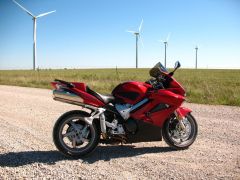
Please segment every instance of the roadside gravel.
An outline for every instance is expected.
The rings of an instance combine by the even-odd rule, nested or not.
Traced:
[[[196,141],[188,150],[180,151],[173,151],[163,142],[139,143],[130,145],[116,146],[111,146],[101,145],[89,156],[82,159],[75,160],[69,159],[60,154],[55,148],[52,141],[52,130],[54,123],[59,116],[66,111],[78,109],[79,107],[53,101],[50,90],[8,86],[0,86],[0,179],[39,178],[64,179],[172,179],[240,179],[240,107],[184,104],[193,110],[193,114],[197,120],[199,125],[199,133]]]

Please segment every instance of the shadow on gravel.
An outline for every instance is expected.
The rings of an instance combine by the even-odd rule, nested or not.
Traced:
[[[57,151],[25,151],[23,152],[11,152],[3,154],[0,154],[0,167],[16,167],[30,164],[34,163],[38,163],[55,164],[55,162],[63,160],[64,160],[68,159]]]
[[[113,159],[125,157],[132,157],[144,154],[155,153],[162,153],[167,152],[174,151],[172,148],[168,147],[141,147],[135,148],[135,146],[129,145],[126,145],[122,146],[98,146],[95,151],[88,156],[83,158],[82,159],[83,163],[87,163],[91,164],[93,163],[101,160],[106,161]],[[13,152],[2,154],[0,154],[0,167],[16,167],[30,164],[35,163],[41,163],[48,164],[50,165],[62,160],[75,160],[77,159],[70,158],[63,155],[57,151],[26,151],[24,152]]]
[[[109,161],[112,159],[127,157],[132,157],[144,154],[157,153],[163,153],[173,151],[177,151],[170,147],[136,147],[133,145],[122,145],[124,146],[118,145],[120,146],[98,146],[96,150],[88,156],[83,158],[82,157],[83,162],[89,163],[90,164],[101,160],[105,161]]]

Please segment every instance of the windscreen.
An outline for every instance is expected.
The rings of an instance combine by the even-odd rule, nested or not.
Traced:
[[[161,74],[161,72],[163,72],[168,73],[167,69],[159,62],[149,71],[150,76],[155,77],[155,78]]]

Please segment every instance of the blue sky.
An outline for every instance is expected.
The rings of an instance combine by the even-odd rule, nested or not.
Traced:
[[[143,18],[142,38],[145,46],[139,48],[139,67],[151,67],[159,61],[164,62],[164,44],[157,41],[165,38],[171,32],[167,53],[167,66],[172,67],[175,61],[179,60],[183,67],[190,68],[195,66],[195,49],[196,44],[199,46],[198,57],[200,68],[240,68],[240,0],[180,0],[121,0],[117,1],[109,0],[15,0],[36,15],[56,9],[56,13],[37,19],[37,41],[38,67],[43,68],[98,68],[125,67],[135,67],[135,37],[125,30],[136,30]],[[31,17],[23,11],[10,0],[0,0],[0,69],[32,69],[33,23]]]

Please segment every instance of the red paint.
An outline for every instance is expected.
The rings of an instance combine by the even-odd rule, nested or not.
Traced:
[[[170,91],[165,89],[155,91],[155,90],[149,92],[148,98],[150,101],[150,103],[149,103],[144,106],[139,110],[131,114],[131,117],[135,119],[143,120],[149,122],[150,122],[158,126],[162,127],[163,124],[168,117],[183,103],[184,99],[185,98],[181,95],[176,94]],[[159,111],[152,113],[147,113],[151,111],[152,107],[153,108],[159,104],[161,103],[166,104],[168,104],[170,107],[164,110]]]
[[[116,87],[114,89],[112,92],[112,94],[115,98],[116,97],[126,103],[131,104],[135,104],[141,100],[145,97],[148,90],[151,86],[148,84],[141,82],[133,81],[129,81],[131,82],[125,82],[120,84]],[[133,100],[129,98],[125,98],[123,95],[123,93],[137,93],[138,95],[138,97],[137,98]]]
[[[193,111],[189,109],[184,107],[179,107],[176,111],[181,118],[182,116],[182,118],[184,117],[189,113]]]

